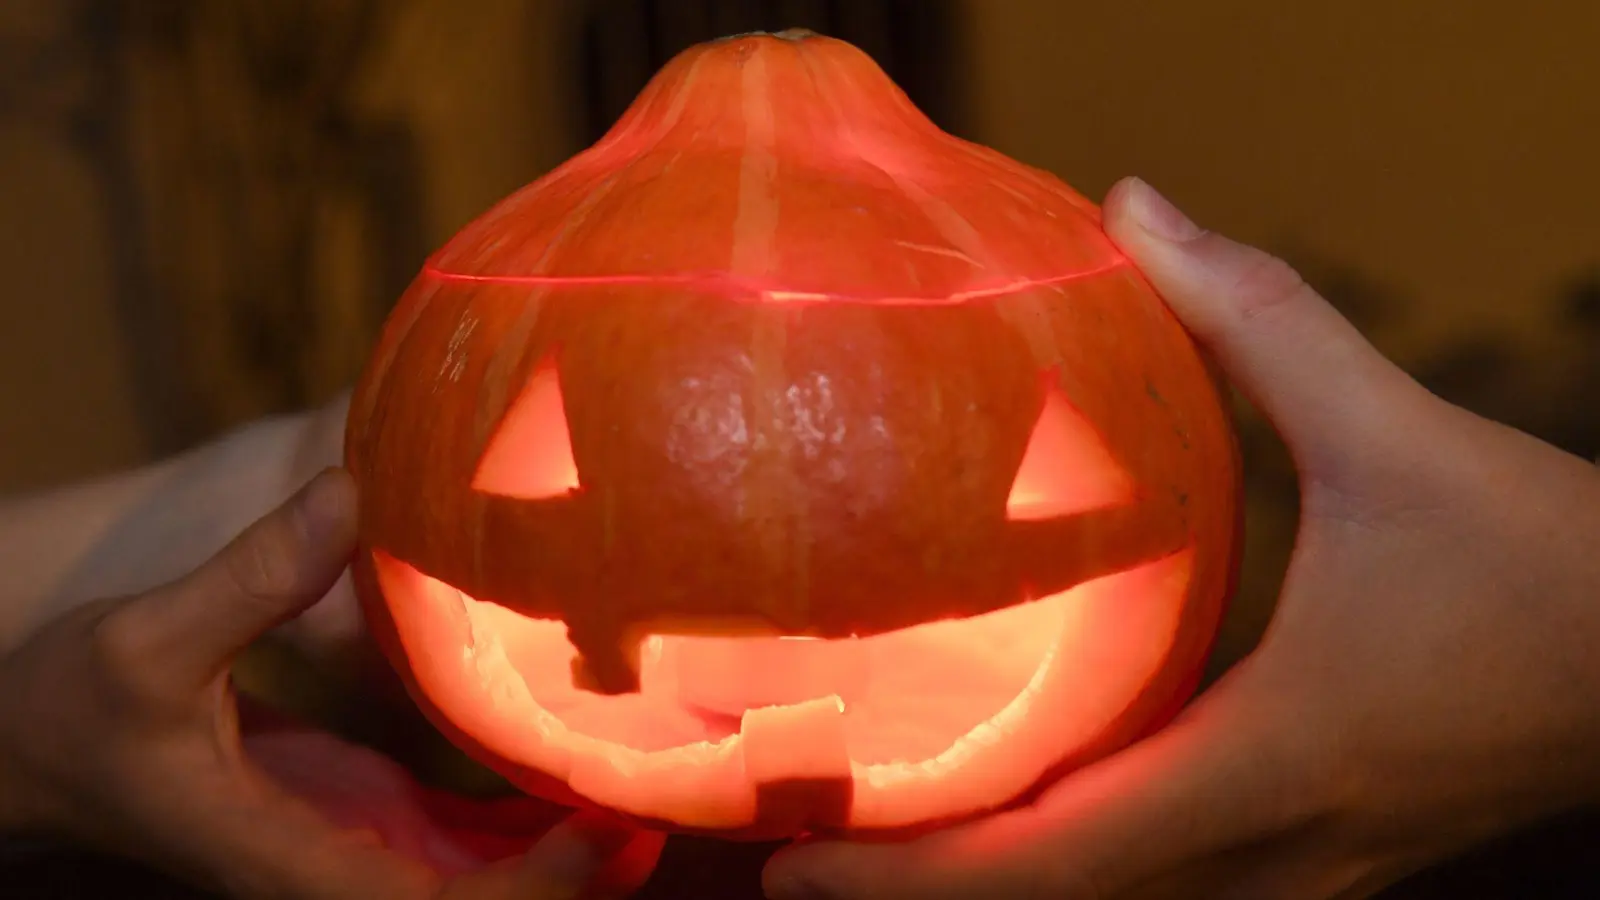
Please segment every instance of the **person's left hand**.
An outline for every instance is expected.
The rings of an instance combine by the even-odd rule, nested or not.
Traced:
[[[257,717],[245,738],[228,674],[232,658],[254,639],[320,600],[344,570],[354,543],[354,487],[345,473],[324,474],[187,577],[134,597],[90,603],[52,622],[0,663],[0,829],[54,834],[142,860],[197,883],[240,897],[355,898],[569,898],[597,889],[620,895],[638,886],[653,867],[662,839],[596,813],[579,812],[558,825],[555,809],[534,799],[478,804],[419,787],[393,762],[329,736]],[[298,797],[279,785],[294,783]]]

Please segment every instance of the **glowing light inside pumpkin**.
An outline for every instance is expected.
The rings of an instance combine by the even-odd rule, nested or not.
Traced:
[[[1133,481],[1115,461],[1091,424],[1065,399],[1050,376],[1042,410],[1032,432],[1007,501],[1007,518],[1018,522],[1056,518],[1132,501],[1135,493]]]
[[[790,834],[817,825],[883,829],[961,815],[1008,801],[1056,766],[1075,767],[1133,739],[1181,693],[1209,634],[1224,584],[1232,485],[1226,428],[1179,328],[1155,314],[1160,302],[1104,236],[1098,208],[1050,177],[945,135],[912,108],[865,55],[823,38],[791,47],[745,38],[693,51],[667,70],[603,141],[479,218],[430,260],[379,347],[351,408],[351,467],[384,504],[367,528],[358,581],[386,653],[426,711],[464,747],[533,793],[556,794],[557,782],[602,806],[688,828]],[[680,614],[698,605],[682,584],[709,583],[718,611],[786,602],[781,621],[831,615],[846,597],[825,594],[882,554],[886,584],[933,561],[987,599],[1024,601],[995,613],[845,641],[735,636]],[[808,407],[791,398],[789,353],[837,327],[841,343],[812,361],[844,373],[836,428],[788,445]],[[516,595],[519,570],[546,616],[564,607],[607,688],[634,686],[614,677],[624,658],[642,663],[639,690],[611,695],[577,687],[566,627],[475,598],[429,573],[454,572],[483,591]],[[1062,584],[1051,563],[1126,561],[1147,524],[1152,538],[1189,528],[1190,548],[1043,598],[996,596],[1014,579]],[[577,434],[569,434],[559,378],[549,360],[523,386],[506,385],[504,363],[554,339],[584,350],[565,361]],[[1063,358],[1083,367],[1067,396],[1048,391],[1025,447],[1018,377]],[[1123,505],[1102,533],[1071,532],[1062,559],[1049,559],[1046,520]],[[705,628],[708,634],[647,634],[635,655],[606,644],[655,605],[659,630]],[[1081,396],[1114,448],[1137,446],[1137,486],[1067,401]],[[823,438],[881,433],[883,441],[858,441],[785,477],[784,466]],[[722,399],[650,396],[663,383],[678,391],[703,360]],[[776,537],[766,557],[719,551],[751,534],[748,522]],[[628,612],[583,607],[598,584],[613,584]],[[953,554],[936,538],[922,555],[905,553],[910,540],[952,525]],[[735,556],[716,579],[677,579],[677,571]],[[825,305],[993,307],[988,310],[823,310]],[[486,447],[478,443],[508,390],[521,390]],[[925,380],[936,403],[921,411],[898,403]],[[749,417],[708,417],[680,430],[678,414],[728,408]],[[1173,397],[1170,410],[1139,395],[1141,376]],[[698,330],[702,296],[752,309],[720,309]],[[844,783],[843,804],[829,805],[810,782]],[[816,794],[778,802],[767,789],[791,785]],[[591,309],[554,300],[558,292],[598,301]],[[1192,428],[1193,444],[1172,442],[1171,425]],[[989,539],[1019,538],[1017,559]],[[474,497],[460,496],[475,453]],[[957,392],[942,386],[977,361]],[[657,338],[669,354],[632,353]],[[485,493],[538,504],[481,503]],[[740,583],[766,595],[740,604]],[[889,598],[849,596],[858,609]],[[683,520],[686,541],[663,539]],[[452,429],[430,432],[435,411]]]
[[[869,638],[833,641],[783,636],[652,635],[643,640],[639,692],[614,696],[595,694],[572,684],[574,652],[561,622],[531,620],[497,604],[482,602],[380,553],[375,566],[418,682],[462,729],[506,759],[559,776],[594,801],[640,815],[667,814],[686,826],[736,827],[753,815],[762,784],[830,780],[859,787],[848,814],[854,827],[887,827],[910,823],[965,796],[971,805],[1024,788],[1076,740],[1087,740],[1123,710],[1171,648],[1187,583],[1189,559],[1186,553],[1047,597],[971,619],[930,623]],[[1045,397],[1008,497],[1007,514],[1014,520],[1045,519],[1132,501],[1134,486],[1086,419],[1072,407],[1053,372],[1044,374]],[[486,451],[473,487],[533,501],[580,489],[556,364],[550,357],[537,364]],[[1054,725],[1017,735],[1017,726],[1046,695]],[[698,791],[703,821],[684,821],[681,801]],[[915,787],[939,780],[940,792],[919,800]]]
[[[828,695],[723,714],[686,704],[675,652],[691,652],[708,638],[662,635],[646,639],[640,692],[606,697],[574,687],[569,672],[574,653],[561,622],[529,620],[503,607],[473,598],[383,553],[374,554],[375,568],[417,683],[457,726],[504,759],[559,776],[592,801],[639,816],[669,816],[686,827],[736,828],[754,819],[761,785],[792,778],[847,777],[854,786],[848,824],[864,828],[897,827],[936,815],[974,811],[1027,788],[1070,748],[1092,739],[1126,709],[1171,652],[1181,619],[1193,554],[1186,551],[1031,602],[967,620],[936,622],[849,642],[795,642],[828,654],[860,654],[872,677],[840,694],[827,683],[785,687],[795,699],[814,690]],[[1020,728],[1037,707],[1049,720]]]
[[[686,707],[714,714],[738,716],[750,709],[803,703],[821,698],[837,698],[842,710],[857,703],[868,692],[873,655],[851,640],[825,641],[801,637],[718,637],[670,636],[652,638],[653,664],[675,669],[667,680],[675,685],[678,698]]]
[[[573,455],[560,382],[554,358],[548,356],[534,370],[518,399],[513,402],[483,457],[473,483],[473,488],[526,500],[539,500],[565,495],[578,490],[580,483]]]

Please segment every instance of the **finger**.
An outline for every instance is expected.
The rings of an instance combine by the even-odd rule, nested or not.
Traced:
[[[640,830],[616,818],[598,812],[580,811],[552,830],[524,855],[451,880],[437,900],[575,900],[579,897],[622,897],[640,888],[655,866],[665,840],[662,834]]]
[[[313,806],[263,779],[197,785],[206,796],[164,817],[174,829],[161,846],[184,847],[180,859],[155,859],[175,872],[201,873],[205,883],[233,896],[301,897],[310,900],[364,900],[379,897],[397,900],[598,900],[630,894],[643,884],[659,858],[664,836],[636,829],[614,818],[588,811],[571,815],[520,855],[489,864],[439,867],[435,856],[449,861],[459,855],[459,848],[431,848],[422,853],[393,846],[380,828],[342,826],[327,819]]]
[[[1191,900],[1196,897],[1222,897],[1255,900],[1290,900],[1296,898],[1323,900],[1353,900],[1362,895],[1354,890],[1366,883],[1376,870],[1372,863],[1348,852],[1342,845],[1329,840],[1323,829],[1312,829],[1302,833],[1232,849],[1176,868],[1126,893],[1126,900]]]
[[[1293,821],[1299,789],[1286,783],[1264,790],[1276,774],[1288,771],[1278,760],[1277,737],[1247,725],[1232,710],[1241,709],[1220,685],[1218,696],[1202,700],[1189,714],[1153,737],[1066,779],[1031,806],[907,842],[881,844],[828,842],[795,847],[773,857],[763,881],[774,900],[881,898],[885,900],[977,900],[990,897],[1100,900],[1278,829]]]
[[[477,870],[483,866],[524,852],[571,811],[555,805],[526,796],[481,800],[454,795],[422,785],[398,763],[379,753],[315,729],[285,724],[271,730],[246,732],[242,745],[250,760],[282,790],[307,803],[334,826],[375,831],[390,850],[422,862],[445,875]]]
[[[188,576],[125,607],[118,626],[140,634],[148,659],[158,660],[170,676],[194,685],[205,684],[227,669],[236,654],[265,632],[310,607],[331,589],[347,565],[355,543],[355,492],[352,480],[342,471],[330,470],[313,479],[292,498],[250,526],[219,553]]]
[[[1289,265],[1264,252],[1199,228],[1145,182],[1127,178],[1115,185],[1105,201],[1105,230],[1146,275],[1186,327],[1211,352],[1228,376],[1272,421],[1297,456],[1331,445],[1329,438],[1363,434],[1394,426],[1401,414],[1393,400],[1398,396],[1417,396],[1422,390],[1366,341],[1358,330],[1312,289]]]

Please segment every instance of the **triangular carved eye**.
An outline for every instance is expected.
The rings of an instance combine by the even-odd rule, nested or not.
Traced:
[[[1092,423],[1071,405],[1051,379],[1041,413],[1034,427],[1007,501],[1007,517],[1015,522],[1056,518],[1133,501],[1135,484],[1113,457]]]
[[[473,482],[474,489],[502,496],[528,500],[544,499],[566,495],[579,489],[579,478],[572,451],[560,380],[553,357],[543,360],[534,371],[490,441]]]

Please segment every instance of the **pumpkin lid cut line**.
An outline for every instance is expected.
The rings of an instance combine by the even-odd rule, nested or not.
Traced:
[[[773,303],[854,303],[890,306],[950,306],[1007,296],[1034,289],[1057,287],[1132,267],[1126,256],[1119,255],[1105,263],[1078,271],[1047,278],[1022,279],[1000,286],[954,292],[944,296],[877,296],[828,292],[796,291],[767,286],[726,273],[611,275],[573,276],[478,274],[449,271],[430,265],[421,270],[424,278],[444,282],[536,287],[637,287],[677,285],[723,295],[735,300],[748,299]]]

